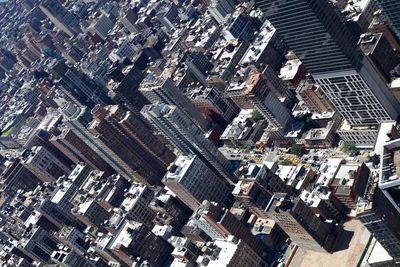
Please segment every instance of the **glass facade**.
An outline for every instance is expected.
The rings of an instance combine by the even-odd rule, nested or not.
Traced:
[[[400,1],[398,0],[378,0],[383,10],[384,14],[387,19],[391,29],[394,31],[397,36],[397,37],[400,41]]]
[[[321,74],[326,72],[341,71],[356,68],[361,55],[357,47],[357,41],[351,33],[345,28],[344,21],[338,10],[327,1],[317,0],[256,0],[257,5],[265,14],[267,18],[273,25],[295,53],[305,65],[311,74]]]

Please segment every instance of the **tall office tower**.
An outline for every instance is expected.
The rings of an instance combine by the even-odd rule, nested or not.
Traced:
[[[193,74],[196,79],[204,86],[208,86],[207,77],[209,72],[213,69],[213,65],[209,60],[208,58],[203,52],[194,50],[187,54],[187,58],[186,59],[185,64],[188,68],[188,71]]]
[[[56,204],[62,209],[69,212],[73,207],[73,201],[74,197],[78,194],[79,189],[83,184],[90,176],[94,174],[93,170],[88,166],[84,164],[78,164],[67,178],[65,175],[57,180],[67,186],[57,191],[52,197],[51,201]]]
[[[237,184],[235,188],[232,192],[235,198],[241,202],[245,207],[249,209],[251,213],[257,216],[258,218],[267,219],[268,215],[266,210],[272,197],[273,196],[255,181],[246,181],[240,180]]]
[[[47,264],[51,264],[51,256],[53,252],[57,249],[58,240],[54,237],[52,233],[50,233],[43,228],[37,226],[33,226],[30,232],[25,235],[19,243],[20,248],[21,252],[19,254],[25,254],[30,256],[35,261]]]
[[[149,74],[146,78],[145,82],[141,83],[140,91],[152,104],[161,103],[177,106],[185,115],[193,120],[203,131],[207,131],[209,128],[209,123],[204,116],[194,105],[183,93],[175,84],[174,81],[169,78],[165,79],[161,77],[157,77],[153,74]]]
[[[258,217],[261,218],[267,219],[268,217],[266,209],[271,199],[273,194],[277,192],[282,193],[287,193],[294,196],[298,194],[298,191],[285,183],[280,177],[270,170],[263,164],[250,163],[250,164],[241,167],[238,171],[238,176],[239,180],[232,192],[236,199],[240,200],[250,211]]]
[[[325,94],[334,106],[354,129],[354,136],[362,138],[362,131],[356,131],[356,126],[375,125],[388,120],[397,119],[399,110],[399,104],[391,94],[383,78],[380,77],[375,67],[367,57],[363,56],[361,52],[357,47],[357,41],[346,27],[345,22],[339,11],[328,0],[295,0],[291,1],[283,0],[256,0],[257,4],[290,47],[305,65],[315,80],[321,87]],[[374,144],[375,138],[371,138],[370,143]]]
[[[242,240],[254,250],[257,254],[261,255],[263,251],[264,245],[260,240],[256,238],[246,226],[233,214],[229,210],[224,208],[217,203],[211,203],[208,201],[204,201],[202,205],[196,210],[192,217],[192,221],[201,229],[206,233],[214,240],[227,240],[230,235]]]
[[[107,15],[103,14],[101,16],[94,20],[92,24],[90,26],[89,24],[88,31],[89,31],[96,34],[102,38],[104,40],[106,40],[109,32],[113,29],[114,25],[114,23]]]
[[[91,80],[85,75],[83,73],[72,67],[69,67],[65,62],[61,61],[55,61],[48,66],[49,70],[55,77],[59,79],[61,85],[61,89],[68,95],[70,95],[79,102],[79,104],[93,108],[97,104],[112,104],[112,100],[108,97],[106,88],[98,84]]]
[[[304,248],[321,252],[328,252],[332,250],[336,239],[336,226],[332,224],[325,222],[320,218],[299,198],[293,199],[290,198],[285,194],[276,193],[272,198],[266,210],[267,210],[269,217],[273,219],[286,233],[294,243]]]
[[[292,118],[289,109],[278,99],[276,95],[271,89],[271,84],[268,80],[267,76],[256,71],[253,71],[245,81],[239,80],[231,85],[227,90],[228,95],[240,108],[244,109],[257,108],[268,121],[270,126],[285,130],[292,120]]]
[[[105,172],[107,176],[116,172],[114,170],[100,154],[95,151],[71,129],[64,127],[59,134],[55,134],[51,137],[49,141],[58,149],[72,161],[76,164],[79,164],[80,162],[84,162],[92,168]]]
[[[79,18],[73,13],[69,11],[57,0],[42,0],[39,6],[43,13],[47,14],[46,15],[56,27],[71,37],[76,36],[80,32],[79,23]]]
[[[71,213],[80,221],[87,226],[90,226],[99,228],[100,230],[104,230],[103,223],[104,225],[104,221],[109,219],[111,215],[108,211],[104,208],[94,199],[89,199],[87,200],[71,210]]]
[[[333,107],[322,91],[320,86],[316,85],[309,81],[305,80],[300,83],[300,84],[296,91],[299,99],[302,100],[310,112],[317,113],[322,113],[326,112],[333,111]]]
[[[395,33],[396,34],[398,39],[400,40],[400,2],[396,0],[377,0],[381,7],[385,16],[388,21],[390,27]]]
[[[124,111],[118,106],[105,106],[107,107],[96,106],[92,111],[94,118],[88,127],[88,130],[95,135],[98,142],[107,147],[113,158],[123,166],[130,175],[131,179],[135,177],[145,184],[155,185],[160,184],[169,164],[174,160],[174,155],[165,145],[160,143],[149,128],[135,115],[129,111]]]
[[[70,145],[69,149],[81,153],[80,150],[86,148],[78,146],[83,142],[109,164],[115,171],[128,180],[132,178],[131,174],[126,168],[124,164],[114,158],[113,153],[110,149],[99,141],[93,134],[88,131],[87,127],[92,120],[92,114],[85,108],[81,108],[70,102],[64,105],[61,109],[63,113],[64,117],[63,123],[68,129],[72,130],[78,139],[74,142],[69,144]]]
[[[149,188],[142,184],[137,183],[133,183],[131,187],[124,195],[124,199],[120,207],[126,212],[126,218],[143,224],[150,229],[153,228],[154,224],[153,220],[155,219],[156,213],[151,209],[150,204],[154,196],[154,192]]]
[[[70,226],[75,227],[81,230],[85,230],[86,226],[74,216],[71,212],[64,209],[57,203],[53,202],[49,199],[43,199],[40,203],[36,208],[39,213],[56,227],[61,230],[65,226]]]
[[[382,148],[379,180],[378,184],[368,202],[362,210],[360,208],[357,216],[362,221],[364,225],[396,261],[400,261],[400,206],[399,202],[400,182],[400,169],[399,165],[400,155],[400,139],[396,139],[386,143]]]
[[[371,202],[357,208],[357,217],[370,232],[375,239],[380,243],[391,257],[396,261],[400,261],[400,227],[399,223],[400,217],[399,209],[397,205],[392,203],[392,200],[387,198],[380,188],[376,188]]]
[[[145,107],[142,111],[143,114],[182,154],[195,154],[211,168],[213,169],[229,182],[236,181],[236,177],[232,173],[234,168],[230,161],[226,159],[224,155],[220,152],[214,144],[206,138],[201,128],[175,106],[163,104],[153,104]]]
[[[124,68],[121,64],[115,63],[109,70],[107,74],[114,82],[107,85],[112,92],[113,98],[115,102],[127,106],[130,110],[139,114],[144,105],[150,104],[150,103],[143,94],[139,91],[139,87],[145,76],[144,72],[136,67],[131,65]]]
[[[180,155],[176,160],[173,165],[170,166],[168,171],[164,178],[163,183],[186,205],[193,210],[196,210],[201,203],[205,200],[217,202],[225,207],[231,207],[233,200],[230,187],[225,183],[219,179],[218,174],[211,169],[198,157],[193,155],[184,156]]]
[[[209,87],[205,88],[201,88],[189,89],[189,92],[187,94],[192,103],[204,114],[209,121],[215,122],[224,127],[225,126],[233,121],[240,111],[236,104],[230,99],[225,97],[221,91],[215,87]]]
[[[125,220],[120,228],[119,232],[115,236],[111,242],[106,246],[112,253],[114,255],[127,266],[134,266],[137,259],[140,263],[145,261],[152,266],[162,266],[170,260],[173,248],[169,243],[153,233],[146,227],[142,224],[137,222]]]
[[[11,70],[17,62],[17,58],[9,51],[5,49],[0,49],[0,69],[4,71],[5,72],[7,72]]]
[[[382,32],[378,33],[369,33],[361,35],[359,42],[359,45],[364,54],[372,60],[388,83],[390,83],[392,78],[390,72],[399,64],[400,60],[400,51],[394,49],[385,36]]]
[[[229,14],[234,12],[235,8],[236,5],[235,0],[211,0],[210,4],[209,5],[208,10],[214,19],[220,24],[226,23],[229,17]]]
[[[0,176],[3,184],[2,190],[6,193],[11,196],[15,196],[18,190],[22,190],[26,192],[34,190],[38,185],[42,184],[42,181],[35,175],[26,167],[22,164],[20,159],[16,159],[10,166],[8,166]]]
[[[39,146],[40,147],[34,147],[30,150],[25,151],[22,156],[23,158],[22,164],[27,168],[34,174],[43,182],[47,182],[56,181],[60,176],[67,175],[73,170],[72,166],[67,164],[59,159],[58,157],[43,147]]]
[[[263,71],[263,73],[267,82],[270,86],[268,87],[279,97],[284,97],[289,98],[289,99],[293,97],[293,94],[286,84],[280,79],[274,70],[272,66],[268,65],[267,65]]]

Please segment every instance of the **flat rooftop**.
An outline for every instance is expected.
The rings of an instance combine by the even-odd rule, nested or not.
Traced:
[[[363,255],[371,236],[368,230],[364,227],[360,221],[356,220],[349,220],[344,225],[344,230],[341,234],[338,241],[332,254],[328,253],[322,253],[299,248],[294,253],[293,259],[284,266],[290,267],[336,267],[340,266],[353,267],[357,266]]]

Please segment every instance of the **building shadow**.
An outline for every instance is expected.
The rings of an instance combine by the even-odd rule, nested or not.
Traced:
[[[354,235],[354,232],[343,229],[343,230],[340,235],[333,251],[334,252],[336,252],[348,249],[349,247],[349,245]]]

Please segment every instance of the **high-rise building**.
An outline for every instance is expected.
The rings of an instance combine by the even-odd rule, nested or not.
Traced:
[[[206,138],[201,128],[196,124],[177,107],[175,106],[163,104],[147,105],[142,111],[143,115],[183,154],[194,154],[207,164],[208,167],[213,169],[228,181],[235,181],[236,179],[232,172],[234,167],[230,161],[226,159],[224,155],[220,152],[214,144]]]
[[[209,87],[205,88],[201,87],[199,88],[189,89],[189,93],[188,91],[187,94],[192,103],[204,114],[209,121],[212,121],[224,126],[232,121],[239,113],[239,109],[235,103],[230,99],[224,96],[222,92],[218,89],[214,87]]]
[[[323,91],[333,105],[352,126],[376,124],[393,119],[398,119],[398,103],[391,94],[384,80],[379,74],[371,60],[364,56],[357,47],[357,41],[345,25],[345,21],[338,9],[329,1],[312,0],[308,1],[304,0],[287,1],[283,0],[257,0],[256,3],[289,46],[305,65],[315,80],[321,87]],[[374,140],[370,140],[372,144]]]
[[[225,207],[229,207],[233,203],[233,199],[230,187],[219,178],[217,173],[216,173],[205,164],[199,157],[191,155],[186,156],[179,156],[174,163],[174,164],[169,167],[169,170],[164,179],[163,182],[183,203],[193,210],[196,210],[201,203],[205,200],[214,201]]]
[[[382,190],[377,187],[373,193],[373,197],[371,201],[363,206],[359,206],[357,210],[357,217],[369,231],[372,235],[383,247],[394,260],[398,262],[400,258],[400,234],[399,236],[400,228],[398,222],[400,219],[400,214],[397,205],[393,205],[392,200],[386,197]]]
[[[209,235],[212,239],[217,240],[227,240],[230,235],[242,240],[254,250],[257,254],[262,255],[264,247],[263,243],[255,237],[247,227],[233,214],[229,210],[224,208],[220,205],[216,203],[211,203],[208,201],[204,201],[202,205],[196,210],[192,217],[192,219],[197,226]]]
[[[399,191],[400,193],[400,170],[399,166],[400,154],[400,139],[395,139],[384,144],[381,151],[381,160],[379,181],[375,189],[369,190],[368,202],[363,206],[359,208],[357,216],[364,225],[386,250],[396,261],[400,261],[400,226],[398,222],[400,218]]]
[[[199,256],[196,262],[200,265],[213,266],[248,266],[257,267],[266,266],[267,264],[260,255],[253,250],[247,243],[241,240],[235,238],[231,237],[228,241],[217,240],[211,244],[213,245],[213,248],[208,248],[206,252],[203,255]]]
[[[1,175],[3,182],[4,187],[3,188],[4,192],[11,196],[15,196],[18,190],[26,191],[31,191],[35,189],[39,185],[43,182],[26,167],[22,164],[20,159],[16,159],[13,163],[8,166]]]
[[[379,70],[381,75],[385,78],[387,82],[391,82],[391,76],[390,72],[397,66],[400,59],[400,51],[394,49],[385,36],[382,32],[380,33],[369,33],[361,35],[361,37],[359,41],[359,45],[364,54],[370,58],[374,63]]]
[[[39,262],[50,263],[52,254],[57,248],[58,241],[53,235],[41,227],[34,227],[31,231],[30,237],[24,239],[20,241],[22,252],[28,255],[32,256],[33,259],[39,261]]]
[[[309,81],[304,80],[299,86],[296,90],[298,96],[304,103],[310,112],[317,113],[321,113],[333,111],[332,105],[329,101],[325,96],[320,87],[314,84]]]
[[[88,30],[99,35],[104,41],[107,37],[109,32],[113,29],[114,25],[113,21],[107,16],[107,15],[103,14],[95,20],[89,27]]]
[[[143,224],[149,228],[150,230],[154,225],[153,221],[157,214],[150,208],[150,204],[154,196],[154,192],[144,185],[137,183],[133,183],[130,189],[126,192],[124,196],[124,200],[121,205],[121,206],[126,213],[126,218]]]
[[[69,165],[62,161],[55,155],[43,147],[39,146],[40,147],[34,147],[30,150],[25,151],[23,155],[23,159],[22,164],[38,177],[42,182],[49,182],[57,180],[60,176],[67,175],[72,171],[72,166]]]
[[[128,266],[132,266],[137,258],[140,261],[146,261],[153,266],[163,266],[171,257],[171,252],[173,251],[173,247],[168,243],[150,231],[147,227],[140,223],[132,221],[125,221],[117,234],[110,244],[108,249],[121,261]]]
[[[72,67],[70,67],[63,61],[55,61],[49,65],[49,71],[55,76],[53,77],[59,78],[60,88],[64,93],[72,98],[80,104],[92,108],[97,104],[112,104],[112,100],[108,97],[106,88],[98,84],[91,80],[85,75],[80,71]]]
[[[158,138],[155,137],[151,129],[147,127],[141,119],[129,111],[124,111],[120,106],[107,106],[105,107],[97,106],[92,111],[94,118],[88,127],[89,131],[96,136],[97,141],[101,143],[103,147],[107,147],[113,158],[123,166],[126,171],[130,174],[130,178],[138,178],[142,183],[153,185],[160,184],[169,164],[174,160],[175,156],[164,144],[160,143]]]
[[[106,173],[106,175],[110,175],[115,172],[113,168],[108,164],[106,160],[97,153],[83,140],[71,129],[64,127],[59,135],[53,135],[49,141],[72,161],[76,164],[79,164],[80,162],[84,162],[94,169],[97,169]]]
[[[113,83],[109,83],[108,88],[112,91],[113,99],[116,103],[120,103],[128,107],[131,111],[139,114],[144,105],[151,104],[139,90],[140,83],[142,82],[145,77],[144,72],[140,69],[132,65],[123,67],[119,64],[114,64],[108,72],[108,76],[115,82]]]
[[[208,73],[213,69],[213,65],[209,60],[208,58],[203,52],[199,51],[191,51],[193,52],[188,53],[185,63],[185,64],[188,68],[188,71],[193,74],[196,79],[203,85],[206,86],[208,85],[207,80]]]
[[[255,108],[259,110],[263,116],[267,119],[271,126],[281,129],[286,129],[292,120],[292,118],[289,109],[282,103],[271,89],[272,84],[268,80],[267,75],[254,71],[253,71],[245,81],[239,80],[230,86],[227,91],[228,96],[242,109],[246,109]]]
[[[385,16],[388,21],[390,28],[394,31],[397,36],[398,39],[400,39],[400,2],[395,0],[378,0],[379,3],[382,8],[383,12]]]
[[[113,157],[113,152],[106,146],[100,142],[98,140],[87,128],[92,119],[91,113],[85,108],[81,108],[70,102],[61,108],[64,115],[64,119],[63,123],[68,129],[72,130],[78,139],[73,143],[69,144],[69,150],[79,151],[85,148],[78,145],[83,142],[103,159],[119,174],[125,178],[129,180],[132,176],[128,170],[126,169],[125,165]]]
[[[40,3],[39,7],[46,15],[56,27],[71,37],[76,36],[80,32],[79,25],[79,18],[73,13],[69,11],[57,0],[45,0]]]
[[[161,77],[157,77],[150,73],[146,78],[145,82],[141,86],[140,91],[152,104],[161,103],[178,106],[177,107],[184,113],[196,123],[203,131],[207,131],[209,128],[209,124],[202,113],[197,109],[175,84],[174,81],[168,78],[164,79]]]
[[[234,0],[212,0],[210,4],[209,5],[208,9],[213,18],[220,24],[221,24],[225,23],[228,19],[231,12],[232,14],[234,10],[236,5]]]
[[[276,193],[272,198],[267,209],[268,215],[281,227],[294,243],[304,248],[321,252],[330,252],[333,248],[336,238],[336,226],[333,224],[325,222],[314,213],[308,205],[298,198],[292,199],[285,194]]]
[[[239,180],[232,193],[236,199],[240,200],[250,211],[258,217],[266,219],[268,218],[267,209],[268,206],[273,194],[277,192],[282,193],[287,193],[291,195],[297,195],[297,190],[286,184],[280,177],[270,170],[263,164],[254,164],[252,163],[241,167],[238,171]]]
[[[72,214],[80,221],[87,226],[97,227],[98,228],[103,229],[102,227],[105,220],[107,220],[110,218],[111,214],[99,204],[96,200],[92,199],[90,199],[85,202],[79,205],[71,210]]]
[[[259,218],[269,218],[266,210],[272,197],[273,196],[255,181],[256,180],[251,181],[247,181],[239,180],[232,194],[234,195],[236,199],[240,200],[243,205],[249,209],[251,213],[255,215]]]

